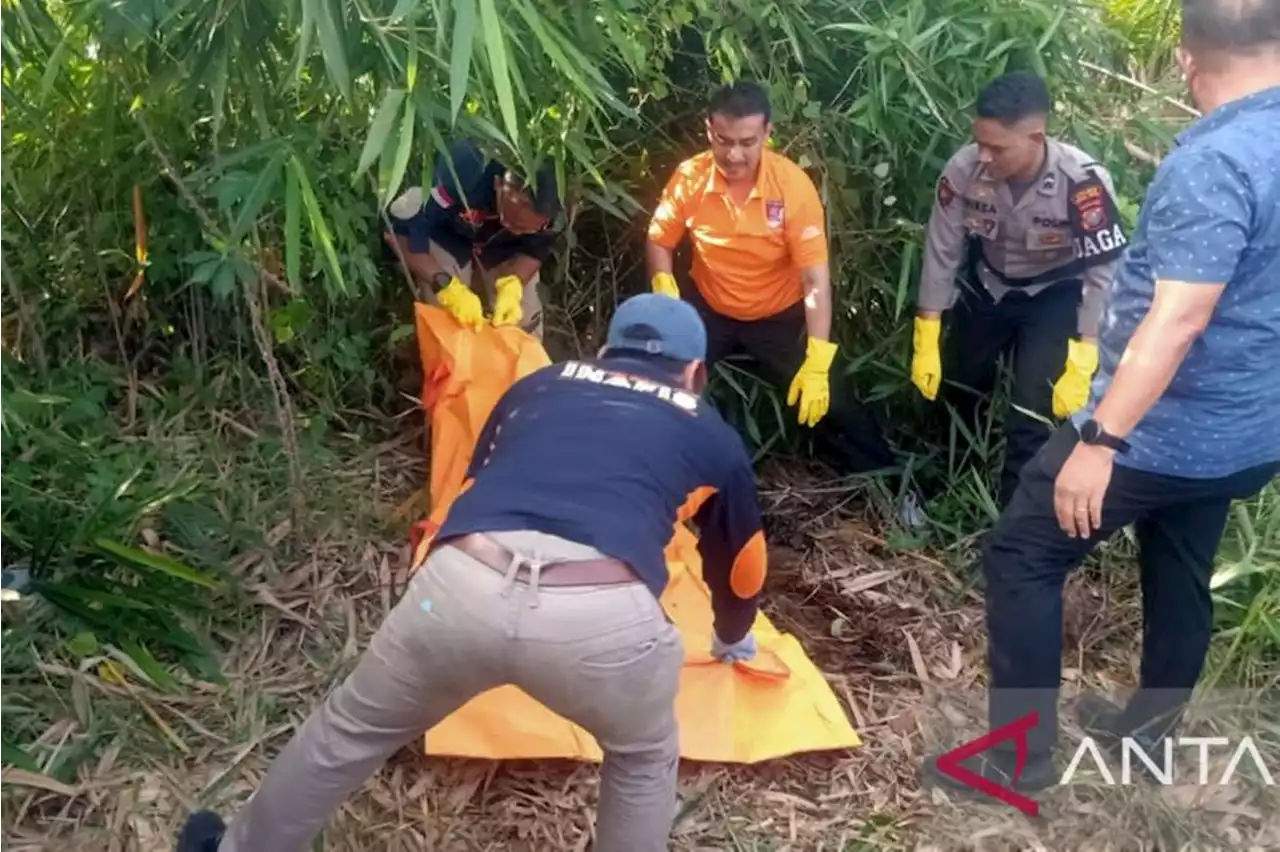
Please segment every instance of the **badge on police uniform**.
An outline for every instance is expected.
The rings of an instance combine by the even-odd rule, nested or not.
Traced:
[[[1100,263],[1108,262],[1121,254],[1127,242],[1114,200],[1096,173],[1090,170],[1088,177],[1081,181],[1070,181],[1068,187],[1068,214],[1073,233],[1077,260],[1087,267]]]
[[[1071,197],[1071,204],[1082,228],[1087,231],[1097,231],[1107,223],[1107,214],[1104,208],[1105,200],[1105,190],[1099,181],[1086,181],[1077,185]]]
[[[946,209],[950,206],[956,196],[956,192],[948,177],[943,176],[938,183],[937,192],[937,201],[941,208]]]

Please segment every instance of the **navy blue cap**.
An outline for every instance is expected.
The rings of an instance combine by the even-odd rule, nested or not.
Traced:
[[[609,351],[635,350],[688,362],[706,360],[706,331],[702,320],[694,307],[683,300],[656,293],[644,293],[625,300],[617,309],[611,321],[606,342]]]

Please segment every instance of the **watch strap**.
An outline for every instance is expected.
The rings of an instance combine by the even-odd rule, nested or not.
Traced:
[[[1080,432],[1082,440],[1088,444],[1102,446],[1112,449],[1120,453],[1126,453],[1130,448],[1129,442],[1108,432],[1096,420],[1090,419],[1084,425]]]

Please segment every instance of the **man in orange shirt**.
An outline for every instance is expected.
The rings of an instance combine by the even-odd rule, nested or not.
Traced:
[[[771,107],[766,93],[757,83],[740,82],[720,88],[710,99],[707,118],[709,149],[683,162],[668,182],[648,229],[646,264],[653,291],[689,301],[699,310],[707,330],[707,366],[741,348],[755,359],[767,380],[788,391],[787,404],[797,406],[799,423],[812,427],[823,421],[819,434],[851,472],[868,472],[893,467],[896,461],[871,413],[851,399],[838,382],[833,389],[829,374],[838,348],[831,339],[832,303],[824,209],[815,185],[797,163],[765,147],[771,131]],[[673,274],[673,253],[686,234],[692,239],[692,286],[678,287]]]

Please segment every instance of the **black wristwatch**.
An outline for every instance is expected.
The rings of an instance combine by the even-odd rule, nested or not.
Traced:
[[[1095,419],[1089,419],[1080,426],[1079,431],[1081,442],[1085,444],[1107,447],[1121,453],[1128,452],[1130,445],[1124,440],[1107,432]]]
[[[447,287],[453,280],[453,276],[446,272],[440,271],[431,276],[429,283],[432,288],[433,292],[437,294]]]

